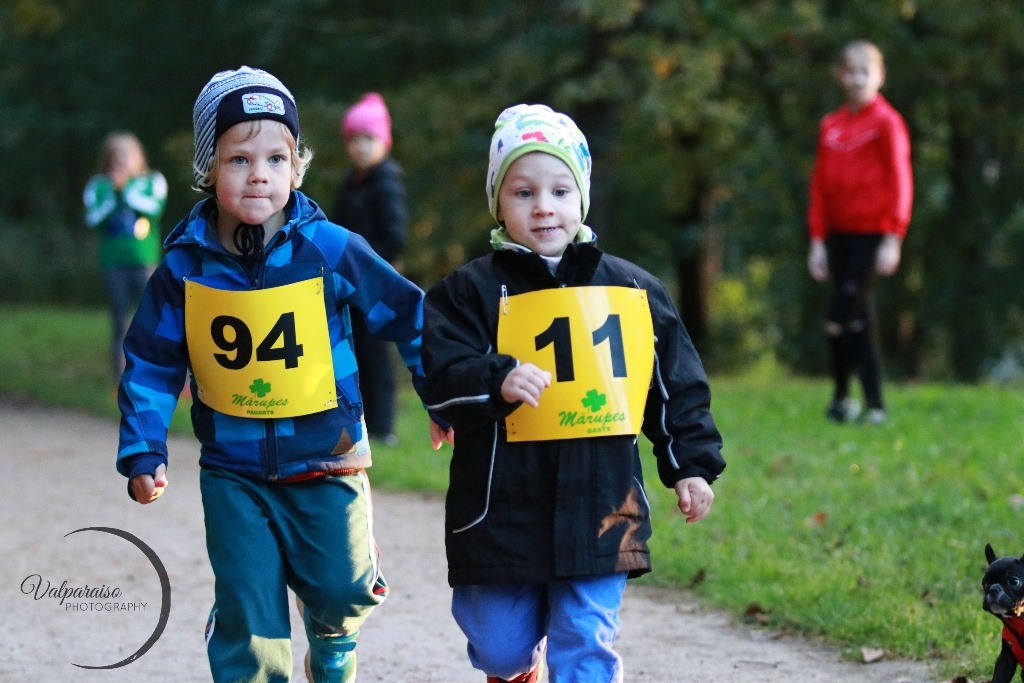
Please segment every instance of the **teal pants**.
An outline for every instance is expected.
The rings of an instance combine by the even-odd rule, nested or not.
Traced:
[[[379,570],[379,555],[372,532],[372,502],[369,483],[365,473],[284,484],[249,479],[225,471],[204,469],[199,477],[204,510],[207,548],[215,579],[215,600],[205,632],[212,677],[216,683],[263,682],[288,682],[292,671],[289,586],[305,605],[303,620],[310,647],[311,667],[316,683],[344,683],[355,680],[356,662],[355,647],[361,625],[374,607],[384,601],[389,590]]]

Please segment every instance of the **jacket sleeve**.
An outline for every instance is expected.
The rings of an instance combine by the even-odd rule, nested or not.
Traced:
[[[112,184],[107,176],[98,174],[90,178],[83,191],[83,200],[86,224],[91,228],[95,228],[108,218],[117,206],[117,196]]]
[[[164,176],[158,172],[152,172],[148,174],[134,177],[125,185],[122,195],[125,203],[138,214],[145,215],[155,222],[159,219],[163,212],[167,197],[167,182]]]
[[[822,175],[826,161],[825,156],[829,152],[822,142],[825,126],[825,119],[819,126],[815,157],[810,182],[807,221],[809,236],[812,240],[825,238],[827,229],[826,202],[824,195],[824,187]]]
[[[426,378],[421,391],[421,398],[428,408],[455,427],[456,432],[481,429],[506,416],[520,404],[506,402],[500,395],[500,387],[508,373],[518,364],[514,357],[495,352],[488,314],[484,307],[489,304],[456,271],[430,289],[426,296],[424,308],[424,337],[423,358]]]
[[[121,415],[118,452],[116,465],[119,472],[128,478],[144,472],[152,474],[158,464],[167,464],[167,432],[187,374],[188,360],[184,327],[184,284],[174,277],[164,262],[157,269],[146,288],[124,342],[126,365],[119,386],[118,399]]]
[[[422,375],[421,347],[423,320],[423,291],[415,284],[396,271],[391,265],[372,249],[362,236],[347,230],[348,240],[335,272],[339,280],[340,300],[362,313],[371,334],[381,341],[394,342],[404,363],[414,375]]]
[[[401,169],[394,163],[382,167],[375,213],[374,234],[371,242],[375,250],[389,263],[397,261],[405,245],[407,229],[407,216],[405,188]]]
[[[647,289],[656,335],[654,372],[647,400],[642,431],[652,442],[660,479],[665,486],[672,487],[679,480],[691,477],[702,477],[711,484],[723,471],[726,464],[721,454],[722,438],[712,418],[710,389],[703,366],[675,307],[664,288],[659,284],[649,284]]]
[[[905,123],[900,115],[894,111],[891,116],[887,118],[883,133],[886,143],[885,148],[887,155],[885,161],[892,179],[893,202],[890,210],[884,218],[882,227],[885,233],[893,233],[902,239],[905,235],[911,219],[913,196],[913,179],[909,136]]]

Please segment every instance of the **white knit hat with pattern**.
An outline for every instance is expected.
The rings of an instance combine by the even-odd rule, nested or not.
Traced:
[[[586,218],[590,203],[590,181],[592,162],[586,138],[571,118],[544,105],[519,104],[504,110],[497,118],[490,148],[486,190],[491,214],[497,221],[498,194],[506,172],[511,164],[524,154],[535,151],[542,151],[553,155],[565,162],[573,174],[582,196],[582,218]]]

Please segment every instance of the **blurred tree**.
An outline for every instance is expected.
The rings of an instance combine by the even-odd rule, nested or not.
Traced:
[[[903,103],[916,134],[917,206],[909,244],[911,264],[900,281],[912,306],[903,313],[902,335],[923,348],[913,350],[928,374],[945,373],[961,379],[975,379],[999,353],[1024,339],[1024,316],[1019,279],[1024,257],[1024,227],[1020,189],[1024,184],[1024,12],[1020,4],[999,2],[982,6],[946,1],[923,3],[907,14],[908,38],[893,48],[889,87],[896,93],[907,93]]]
[[[337,121],[346,106],[368,89],[383,93],[392,111],[396,158],[406,167],[412,214],[408,272],[425,287],[463,261],[486,250],[490,221],[483,192],[486,155],[494,119],[505,106],[540,101],[573,116],[587,135],[596,161],[590,222],[605,248],[640,263],[670,284],[693,336],[714,370],[769,357],[800,373],[824,369],[820,329],[823,292],[806,274],[806,195],[818,120],[841,101],[830,70],[841,44],[860,36],[878,42],[888,61],[887,97],[903,112],[911,129],[916,188],[915,210],[899,274],[882,285],[883,347],[896,375],[976,379],[992,360],[1024,340],[1024,317],[1015,276],[1024,264],[1024,211],[1018,189],[1024,180],[1024,13],[1018,0],[995,0],[979,5],[943,0],[867,0],[856,4],[827,0],[527,0],[439,0],[395,6],[363,0],[214,0],[201,6],[182,0],[135,4],[111,0],[7,0],[0,4],[0,131],[0,227],[26,248],[0,256],[0,289],[4,298],[58,300],[84,296],[84,288],[66,288],[67,275],[90,282],[86,251],[57,247],[83,238],[79,195],[104,134],[115,127],[135,131],[172,184],[165,231],[201,196],[191,190],[191,108],[197,91],[215,71],[250,63],[278,74],[299,100],[304,140],[317,154],[303,189],[326,202],[344,166]]]

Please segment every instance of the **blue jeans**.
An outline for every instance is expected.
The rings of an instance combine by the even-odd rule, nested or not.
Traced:
[[[112,323],[111,359],[113,372],[118,379],[126,366],[122,347],[124,338],[135,310],[142,296],[144,290],[155,268],[147,266],[140,267],[126,267],[103,270],[103,281],[107,294]]]
[[[303,620],[310,647],[311,666],[316,683],[348,683],[355,680],[357,639],[360,627],[375,606],[384,601],[389,590],[379,570],[379,556],[372,533],[372,509],[368,480],[364,474],[320,478],[298,483],[275,483],[246,478],[222,470],[202,469],[200,476],[208,552],[215,579],[215,601],[207,627],[207,650],[214,682],[258,681],[287,683],[292,670],[288,587],[304,602]]]
[[[612,649],[619,631],[619,612],[626,581],[625,572],[608,575],[554,581],[544,584],[483,585],[456,586],[453,591],[452,614],[468,640],[467,649],[471,664],[488,675],[508,679],[531,670],[546,656],[549,681],[553,683],[622,683],[623,677],[621,657]]]

